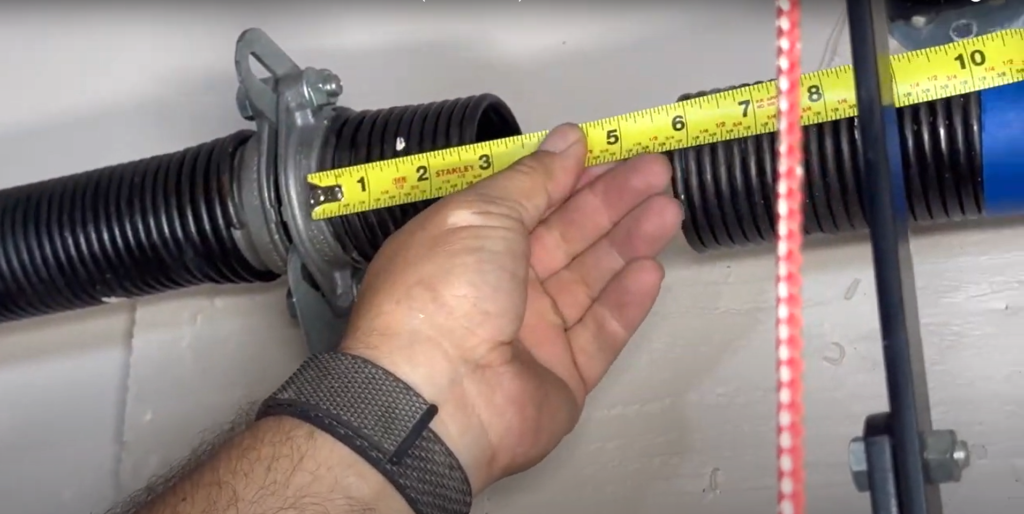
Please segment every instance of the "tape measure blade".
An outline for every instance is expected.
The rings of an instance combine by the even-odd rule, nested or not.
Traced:
[[[588,142],[588,165],[617,161],[647,152],[663,152],[777,131],[778,104],[775,80],[580,124]],[[339,186],[345,192],[341,201],[318,206],[312,213],[316,220],[444,196],[459,191],[508,167],[538,148],[547,131],[341,169],[309,174],[309,184],[319,187]],[[900,107],[957,95],[1024,80],[1024,29],[1011,29],[955,43],[896,55],[890,59],[895,104]],[[807,125],[857,116],[856,92],[852,66],[845,65],[802,75],[801,123]]]

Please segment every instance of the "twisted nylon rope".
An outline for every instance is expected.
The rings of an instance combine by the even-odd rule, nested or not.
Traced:
[[[802,372],[802,313],[801,280],[803,221],[803,185],[804,175],[800,103],[802,92],[800,85],[800,69],[801,49],[799,0],[777,0],[777,71],[779,131],[777,141],[778,168],[776,209],[777,219],[777,309],[776,328],[777,332],[778,498],[778,514],[804,514],[804,503]]]

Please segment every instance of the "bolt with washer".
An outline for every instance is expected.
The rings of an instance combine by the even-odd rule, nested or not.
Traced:
[[[954,430],[933,430],[922,436],[924,470],[927,481],[934,484],[954,483],[961,480],[963,471],[970,466],[970,453],[968,441],[959,440]],[[861,436],[851,439],[848,448],[848,460],[851,477],[858,492],[867,492],[869,488],[868,465],[865,442]]]

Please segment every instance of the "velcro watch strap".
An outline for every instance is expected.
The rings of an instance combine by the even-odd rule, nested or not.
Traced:
[[[260,406],[256,419],[282,414],[304,421],[331,435],[357,453],[387,478],[417,514],[468,514],[472,503],[472,490],[465,471],[456,457],[429,425],[439,409],[423,398],[407,384],[387,370],[364,358],[340,352],[327,352],[309,357],[291,377]]]

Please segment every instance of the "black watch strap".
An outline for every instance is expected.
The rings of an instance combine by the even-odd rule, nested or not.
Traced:
[[[468,514],[472,503],[472,490],[465,471],[456,457],[429,425],[437,412],[437,407],[429,403],[403,381],[385,369],[364,358],[340,352],[327,352],[309,357],[291,377],[260,406],[256,419],[277,415],[286,415],[306,422],[331,435],[357,453],[386,477],[417,514]]]

